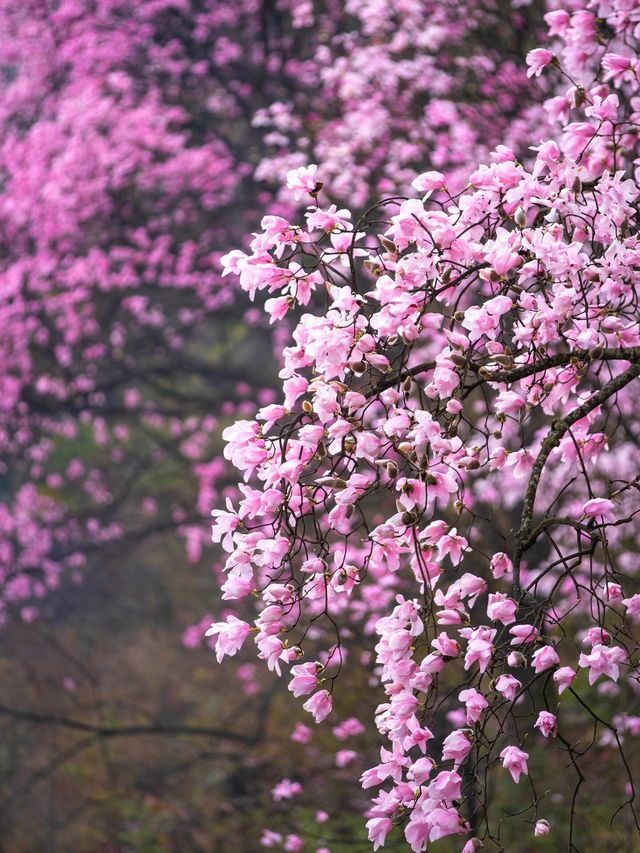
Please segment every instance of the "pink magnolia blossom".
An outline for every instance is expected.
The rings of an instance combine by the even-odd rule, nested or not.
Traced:
[[[251,630],[250,625],[230,614],[224,622],[212,623],[210,627],[205,633],[206,637],[212,636],[216,637],[216,656],[219,663],[221,662],[225,655],[234,656],[242,646],[249,635]]]
[[[501,593],[489,594],[489,599],[487,607],[487,615],[493,621],[499,621],[506,625],[515,621],[515,615],[517,610],[517,606],[516,602],[505,594]]]
[[[330,695],[327,690],[319,690],[311,698],[304,703],[303,708],[313,715],[316,723],[322,722],[329,714],[332,708],[332,700]]]
[[[610,500],[601,498],[589,499],[584,505],[583,510],[584,515],[590,518],[598,518],[607,520],[611,520],[614,516],[615,504]]]
[[[553,673],[553,681],[558,685],[558,691],[560,695],[572,684],[576,674],[574,670],[570,667],[566,666],[560,668]]]
[[[549,712],[541,710],[534,726],[540,730],[544,737],[548,737],[556,732],[557,723],[556,716]]]
[[[462,730],[456,730],[446,737],[443,743],[442,756],[443,761],[453,759],[455,768],[463,762],[470,751],[472,746],[470,738],[466,732]]]
[[[619,664],[628,660],[627,652],[622,648],[618,646],[605,646],[601,644],[594,645],[590,654],[580,653],[579,666],[589,670],[589,684],[593,684],[601,675],[605,675],[615,681],[618,680],[620,673]]]
[[[527,753],[514,746],[507,746],[500,754],[503,765],[510,773],[515,783],[519,782],[521,774],[528,774],[528,768],[527,761],[529,757]]]
[[[522,686],[520,682],[512,676],[508,674],[503,674],[497,678],[494,684],[495,689],[505,697],[509,701],[513,701],[515,698],[518,691]]]
[[[298,199],[306,193],[314,193],[318,182],[316,175],[318,167],[315,163],[308,166],[302,166],[287,172],[286,184],[289,189],[293,190],[295,198]]]
[[[293,782],[286,778],[275,785],[271,793],[274,801],[279,802],[285,799],[290,799],[295,796],[299,795],[302,791],[302,785],[298,782]]]
[[[545,49],[539,48],[531,51],[527,54],[526,61],[529,67],[527,73],[527,77],[535,76],[539,76],[544,68],[551,64],[555,58],[553,53]]]
[[[536,822],[534,830],[534,835],[537,837],[544,837],[549,835],[551,827],[548,821],[544,819],[541,819]]]
[[[473,688],[460,691],[459,700],[465,703],[467,724],[471,725],[477,723],[481,715],[483,710],[487,708],[489,704],[486,698],[480,692]]]
[[[539,673],[553,666],[559,665],[560,659],[557,653],[553,647],[545,645],[535,651],[532,657],[532,662],[535,672]]]

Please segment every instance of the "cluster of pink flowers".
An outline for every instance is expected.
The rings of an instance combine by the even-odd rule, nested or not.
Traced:
[[[266,217],[247,254],[234,250],[222,260],[251,296],[266,290],[272,320],[290,317],[296,326],[281,358],[282,401],[225,430],[226,454],[243,474],[242,498],[215,514],[214,537],[227,551],[225,598],[256,595],[262,609],[254,625],[240,628],[244,640],[253,632],[260,656],[287,678],[317,722],[329,716],[354,623],[377,636],[372,674],[385,692],[374,721],[385,742],[378,762],[361,775],[364,788],[380,786],[368,814],[368,836],[377,850],[397,824],[415,853],[443,836],[470,833],[465,803],[480,802],[465,852],[475,850],[490,831],[483,779],[499,763],[516,784],[529,770],[522,720],[547,749],[554,735],[570,744],[575,734],[563,730],[561,693],[577,690],[587,709],[589,685],[623,682],[632,690],[640,646],[629,626],[638,613],[634,557],[625,553],[625,540],[637,534],[638,382],[640,375],[640,316],[638,312],[640,123],[636,94],[640,53],[638,9],[622,0],[595,3],[546,16],[555,43],[529,55],[529,73],[557,75],[557,86],[544,105],[554,136],[532,139],[533,155],[525,164],[504,144],[470,174],[463,193],[442,173],[428,171],[413,183],[421,198],[389,199],[360,217],[320,205],[324,186],[331,187],[331,171],[312,165],[289,172],[289,187],[309,198],[303,223]],[[548,835],[551,824],[536,814],[535,835]],[[441,735],[443,709],[456,728]],[[235,640],[224,640],[218,651],[235,650]],[[313,662],[298,662],[313,647]],[[312,308],[320,295],[326,311]]]

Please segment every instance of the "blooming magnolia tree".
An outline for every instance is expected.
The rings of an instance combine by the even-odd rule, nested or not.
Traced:
[[[524,163],[504,144],[470,174],[461,193],[442,172],[426,171],[412,182],[418,197],[385,199],[360,215],[332,204],[332,187],[321,166],[302,166],[288,172],[287,187],[310,202],[302,221],[267,215],[247,254],[233,250],[224,262],[250,296],[267,291],[266,310],[274,322],[296,315],[293,340],[283,351],[282,400],[225,429],[226,455],[243,475],[240,499],[214,511],[213,535],[228,554],[223,599],[257,598],[261,609],[253,625],[233,615],[210,626],[219,659],[234,654],[252,637],[262,658],[320,724],[330,715],[354,632],[370,637],[375,654],[370,666],[381,695],[375,721],[380,737],[380,760],[362,774],[362,787],[376,790],[366,820],[374,850],[398,832],[414,852],[445,836],[462,835],[465,853],[500,843],[502,819],[490,809],[489,786],[503,777],[522,787],[518,817],[527,833],[556,835],[557,845],[577,849],[576,830],[587,753],[595,742],[609,747],[619,767],[619,808],[613,816],[638,833],[634,782],[624,740],[638,729],[639,718],[627,712],[638,691],[640,594],[638,577],[640,330],[638,278],[640,272],[639,153],[640,8],[626,0],[595,0],[546,14],[552,41],[527,56],[528,77],[547,74],[554,89],[544,108],[555,126],[547,139],[529,138],[534,154]],[[530,771],[532,749],[552,739],[576,781],[567,826],[551,826],[544,809],[555,780]],[[279,843],[274,832],[263,843]]]

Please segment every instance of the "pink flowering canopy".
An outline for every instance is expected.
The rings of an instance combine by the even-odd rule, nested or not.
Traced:
[[[200,518],[224,491],[225,461],[216,457],[213,436],[220,417],[251,415],[271,398],[266,371],[253,369],[270,343],[260,311],[246,315],[255,332],[242,360],[224,334],[240,314],[233,282],[221,279],[220,255],[231,245],[241,245],[265,205],[281,216],[291,216],[299,192],[279,184],[283,172],[307,167],[311,152],[320,159],[335,203],[356,203],[410,186],[426,157],[460,187],[470,165],[505,138],[523,150],[524,115],[545,121],[542,111],[515,93],[535,91],[524,64],[525,33],[540,4],[506,10],[498,0],[474,0],[461,18],[457,4],[418,0],[399,4],[241,0],[107,0],[91,7],[77,0],[0,1],[1,302],[0,309],[0,475],[5,483],[0,493],[0,623],[13,611],[31,620],[40,601],[68,573],[78,579],[88,551],[151,530],[178,528],[186,540],[190,559],[198,557],[205,535]],[[183,493],[166,493],[141,482],[147,469],[164,480],[169,463],[178,466]],[[128,474],[134,466],[139,472],[134,488]]]
[[[610,749],[620,780],[618,819],[638,832],[634,781],[624,743],[638,721],[626,711],[638,695],[640,588],[636,542],[640,533],[640,320],[638,277],[640,273],[640,8],[629,0],[594,0],[549,11],[547,46],[531,51],[519,75],[547,80],[549,96],[531,116],[545,115],[547,123],[530,121],[527,155],[502,142],[461,180],[434,162],[414,179],[410,196],[382,199],[362,213],[346,204],[334,164],[292,162],[286,178],[286,190],[309,204],[299,217],[266,216],[248,251],[232,250],[222,261],[252,299],[261,292],[272,323],[291,323],[291,338],[282,351],[281,399],[225,429],[225,456],[241,473],[238,499],[214,509],[213,539],[226,551],[224,601],[258,600],[254,622],[229,614],[209,628],[219,660],[253,641],[259,658],[282,679],[317,723],[331,722],[333,702],[348,685],[340,678],[357,636],[369,641],[380,757],[359,780],[372,797],[365,819],[374,851],[399,834],[416,853],[447,836],[457,836],[465,853],[499,841],[504,814],[495,814],[487,791],[495,778],[520,787],[518,815],[525,836],[555,836],[557,847],[575,849],[586,754],[596,742]],[[545,817],[546,793],[555,781],[530,767],[532,746],[559,750],[576,785],[567,826],[555,826]],[[279,799],[295,796],[287,778],[276,791]],[[268,829],[264,845],[279,844]]]

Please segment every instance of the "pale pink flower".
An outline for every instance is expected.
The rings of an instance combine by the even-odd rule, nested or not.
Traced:
[[[454,800],[459,799],[461,792],[461,788],[462,778],[456,771],[441,771],[427,787],[428,796],[435,800]]]
[[[521,624],[510,628],[509,633],[514,637],[511,641],[511,646],[516,646],[521,645],[535,641],[539,635],[539,631],[535,626],[528,624]]]
[[[332,708],[332,699],[327,690],[320,690],[302,705],[304,709],[313,715],[316,723],[322,722],[329,714]]]
[[[544,68],[551,64],[555,58],[554,54],[550,50],[539,48],[531,51],[527,54],[526,61],[528,68],[527,75],[528,77],[539,76]]]
[[[436,171],[430,171],[421,174],[412,181],[412,186],[421,193],[432,192],[433,190],[445,188],[445,179],[444,175]]]
[[[302,785],[298,782],[293,782],[289,779],[285,778],[275,785],[271,792],[272,798],[276,803],[286,799],[290,799],[298,795],[302,792]]]
[[[541,819],[536,822],[534,830],[534,835],[537,837],[544,837],[550,835],[550,825],[548,821],[544,819]]]
[[[407,771],[407,778],[419,784],[424,783],[429,777],[433,768],[433,761],[427,757],[421,757],[415,761]]]
[[[611,500],[602,498],[594,498],[586,502],[582,507],[583,513],[586,517],[593,518],[600,518],[604,520],[612,520],[614,516],[613,512],[615,508],[615,504]]]
[[[463,762],[471,749],[471,743],[469,735],[464,730],[456,730],[446,737],[443,742],[442,757],[443,762],[452,758],[456,767]]]
[[[306,744],[310,742],[312,735],[311,729],[302,723],[298,722],[295,726],[290,738],[292,741],[303,744]]]
[[[626,599],[623,599],[621,603],[625,605],[626,609],[626,615],[635,620],[640,619],[640,594],[636,594],[631,597]]]
[[[318,665],[314,662],[307,662],[305,663],[296,665],[291,668],[292,677],[288,687],[295,697],[306,695],[316,689],[318,682]]]
[[[515,783],[518,784],[521,774],[528,774],[527,758],[529,757],[527,753],[514,746],[507,746],[500,754],[503,765],[510,773]]]
[[[488,707],[488,703],[486,699],[480,692],[473,688],[469,688],[461,691],[458,697],[460,701],[464,702],[466,707],[466,718],[468,726],[474,724],[479,720],[483,710]]]
[[[336,754],[335,763],[338,768],[342,768],[346,767],[351,763],[358,757],[358,753],[353,750],[343,749],[345,750],[339,750]]]
[[[558,654],[552,646],[545,645],[534,652],[532,658],[532,662],[535,672],[539,673],[553,666],[556,666],[560,661]]]
[[[589,684],[592,685],[601,675],[605,675],[615,681],[619,679],[619,664],[627,660],[627,654],[625,650],[618,646],[606,646],[599,644],[594,645],[590,654],[581,653],[579,660],[579,666],[585,668],[589,667]]]
[[[488,617],[493,621],[499,621],[506,625],[514,622],[517,609],[517,603],[505,594],[499,592],[494,594],[489,594],[488,600],[487,613]]]
[[[477,661],[481,672],[485,671],[491,659],[493,652],[493,643],[496,633],[495,629],[490,629],[484,626],[478,628],[470,631],[470,635],[464,662],[464,668],[468,669]],[[461,629],[461,632],[466,631],[465,629]]]
[[[293,190],[295,199],[299,199],[306,193],[314,193],[318,184],[316,175],[318,167],[314,164],[307,166],[303,166],[287,171],[286,184],[289,189]]]
[[[386,817],[375,817],[367,821],[366,826],[368,833],[368,838],[373,844],[373,850],[376,851],[384,845],[386,837],[392,828],[392,823],[390,819]]]
[[[503,674],[498,677],[494,683],[495,689],[505,697],[509,701],[513,701],[516,695],[518,690],[522,685],[516,678],[508,674]]]
[[[534,727],[538,728],[545,738],[551,734],[555,733],[557,725],[557,720],[555,715],[547,711],[540,711]]]
[[[234,656],[242,646],[251,631],[250,625],[230,614],[224,622],[212,623],[210,627],[205,633],[205,637],[216,636],[216,657],[219,664],[225,655]]]
[[[572,683],[575,678],[576,674],[574,670],[570,667],[566,666],[557,670],[553,675],[553,681],[558,685],[558,693],[561,695]]]
[[[286,836],[284,844],[284,850],[288,853],[299,853],[303,850],[304,846],[304,840],[300,837],[294,834],[290,834]]]

